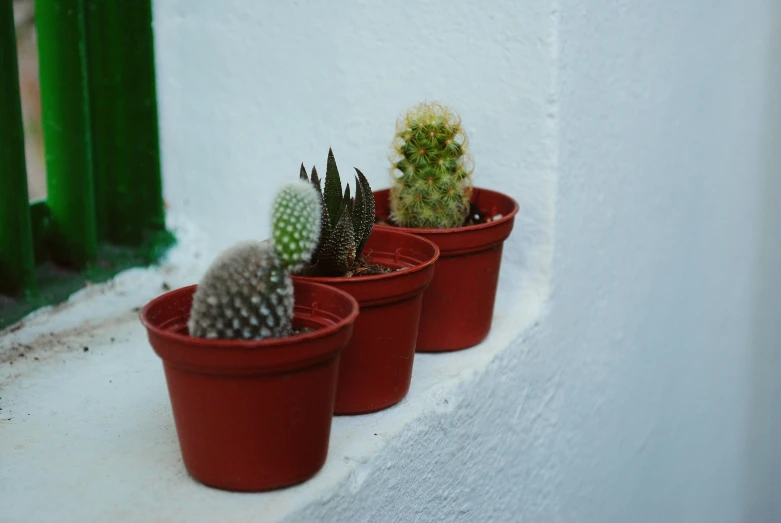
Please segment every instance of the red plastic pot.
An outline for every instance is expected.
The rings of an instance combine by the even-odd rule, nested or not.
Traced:
[[[374,230],[386,229],[415,234],[433,241],[440,248],[440,257],[436,264],[434,278],[424,296],[417,347],[417,352],[432,352],[451,351],[469,348],[482,342],[490,332],[504,241],[510,236],[519,207],[515,200],[501,193],[474,187],[472,200],[480,210],[491,216],[502,214],[502,218],[489,223],[449,229],[423,229],[396,227],[391,225],[377,224]],[[389,213],[389,190],[374,191],[377,217],[387,220]]]
[[[317,330],[285,338],[255,341],[201,339],[189,336],[186,325],[195,289],[194,285],[169,292],[150,302],[140,313],[154,351],[162,358],[179,441],[185,467],[194,478],[209,486],[234,491],[262,491],[300,483],[315,475],[325,463],[330,434],[340,352],[349,340],[359,306],[351,296],[336,289],[308,282],[295,282],[295,326]]]
[[[368,263],[384,265],[393,268],[406,268],[400,271],[379,275],[335,278],[317,277],[293,277],[297,281],[309,281],[325,283],[351,294],[359,303],[361,312],[355,323],[353,336],[341,356],[334,414],[358,414],[378,411],[400,402],[408,392],[410,386],[423,294],[434,274],[434,265],[440,252],[435,244],[425,239],[397,231],[383,229],[372,232],[364,251]]]

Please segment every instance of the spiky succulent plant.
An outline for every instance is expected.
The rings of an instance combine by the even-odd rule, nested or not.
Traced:
[[[320,235],[320,200],[316,191],[307,183],[296,181],[283,185],[276,197],[272,214],[273,232],[271,240],[241,242],[223,252],[212,264],[200,282],[194,295],[188,326],[190,334],[195,337],[229,339],[262,339],[291,335],[294,303],[293,286],[290,271],[310,261]]]
[[[360,259],[364,248],[374,226],[375,204],[371,188],[366,178],[360,170],[356,168],[355,187],[355,198],[351,198],[349,183],[342,194],[342,185],[332,150],[329,149],[324,187],[314,166],[309,177],[301,164],[300,178],[309,182],[316,188],[320,198],[322,212],[320,238],[311,261],[304,270],[306,274],[337,277],[351,274]]]
[[[442,104],[424,102],[408,110],[397,122],[396,133],[389,156],[393,181],[390,191],[390,201],[391,219],[400,226],[419,228],[452,228],[462,225],[469,211],[472,186],[471,175],[473,168],[473,159],[468,149],[468,140],[458,114]]]

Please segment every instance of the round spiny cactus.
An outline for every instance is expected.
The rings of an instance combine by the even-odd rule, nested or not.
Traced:
[[[300,180],[283,185],[277,195],[274,203],[272,216],[273,228],[272,242],[277,255],[280,260],[285,266],[294,271],[310,261],[319,241],[322,209],[321,197],[315,188],[311,184]]]
[[[222,253],[213,263],[200,282],[194,295],[188,327],[191,336],[206,338],[233,339],[258,339],[288,336],[292,331],[292,323],[294,302],[293,283],[286,266],[280,262],[271,243],[250,241],[240,243]]]
[[[421,103],[411,109],[397,121],[396,134],[389,157],[392,163],[392,175],[394,183],[390,191],[391,219],[401,226],[419,228],[451,228],[461,226],[469,212],[472,182],[473,159],[468,150],[468,140],[457,113],[438,103]]]

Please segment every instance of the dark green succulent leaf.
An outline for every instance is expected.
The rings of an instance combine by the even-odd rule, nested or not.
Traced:
[[[340,218],[330,234],[320,246],[317,255],[318,271],[325,276],[343,276],[351,270],[355,262],[356,252],[355,235],[350,213],[346,205],[343,205],[340,214]]]
[[[329,148],[325,181],[323,194],[325,206],[328,210],[329,216],[333,223],[337,223],[341,219],[340,214],[342,207],[342,189],[340,177],[338,171],[332,150]]]
[[[355,200],[352,206],[352,220],[356,238],[357,245],[359,246],[362,238],[365,217],[364,214],[364,200],[363,189],[357,177],[355,179],[356,183]],[[357,255],[360,256],[361,250],[363,249],[357,248]]]
[[[356,229],[356,236],[357,252],[356,256],[360,256],[373,230],[375,214],[375,200],[370,186],[365,176],[359,169],[355,168],[357,174],[356,179],[356,195],[355,208],[360,210],[353,213],[360,215],[359,225]]]
[[[311,173],[311,182],[320,196],[320,200],[322,212],[321,217],[321,228],[320,239],[318,243],[320,245],[326,240],[330,233],[332,226],[329,213],[327,207],[325,206],[323,197],[320,178],[318,176],[315,165],[314,167],[313,165]],[[317,261],[317,250],[313,261]]]
[[[353,229],[353,242],[355,238],[354,228],[351,211],[352,208],[351,193],[349,184],[347,184],[342,200],[340,211],[340,221],[343,214],[348,214],[349,221],[352,229]]]
[[[341,212],[348,211],[346,212],[351,212],[352,204],[351,197],[350,186],[351,185],[347,184],[341,204]]]
[[[309,180],[308,176],[303,163],[302,162],[300,169],[300,179],[301,179],[308,182]]]
[[[312,167],[311,178],[311,182],[316,188],[321,195],[322,197],[322,191],[321,182],[317,172],[315,166]]]

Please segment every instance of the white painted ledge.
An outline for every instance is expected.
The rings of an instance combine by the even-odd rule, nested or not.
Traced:
[[[428,424],[455,411],[470,394],[470,385],[538,319],[546,293],[544,284],[537,284],[505,259],[492,332],[482,345],[462,352],[416,355],[411,389],[403,403],[375,414],[334,418],[327,464],[313,479],[299,486],[268,493],[238,494],[207,488],[189,477],[183,467],[160,360],[148,344],[136,310],[163,290],[163,282],[173,288],[197,282],[208,260],[198,259],[199,236],[185,228],[178,231],[180,242],[160,268],[124,272],[113,281],[81,292],[64,305],[39,312],[26,319],[22,328],[0,335],[0,518],[6,523],[38,521],[299,521],[302,514],[317,513],[316,506],[346,495],[356,495],[374,470],[397,462],[398,445],[389,444],[411,430],[426,433]]]

